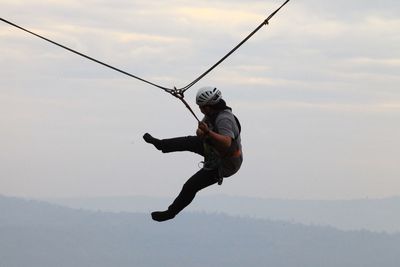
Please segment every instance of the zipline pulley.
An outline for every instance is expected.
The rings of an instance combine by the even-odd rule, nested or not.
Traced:
[[[184,98],[184,90],[180,89],[177,89],[175,86],[174,89],[170,89],[164,90],[169,93],[173,96],[177,98],[182,101],[182,102],[188,109],[198,122],[200,122],[199,118],[196,115],[190,106],[186,101]]]

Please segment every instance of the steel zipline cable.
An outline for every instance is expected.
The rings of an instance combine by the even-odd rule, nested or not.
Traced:
[[[249,39],[256,33],[264,26],[269,24],[269,20],[281,9],[291,0],[286,0],[279,8],[272,13],[254,30],[244,39],[236,46],[223,57],[216,63],[206,71],[193,81],[181,89],[183,92],[187,90],[199,81],[225,60],[227,58],[232,54],[239,48]]]
[[[138,80],[163,90],[168,93],[180,99],[183,103],[189,110],[198,122],[199,120],[191,108],[189,104],[185,101],[184,97],[184,93],[208,74],[225,60],[239,48],[256,33],[264,26],[269,24],[269,20],[281,9],[291,0],[286,0],[280,7],[273,12],[254,30],[244,39],[223,57],[216,63],[208,69],[202,74],[190,83],[182,88],[168,88],[152,82],[140,77],[110,65],[94,58],[84,54],[66,46],[49,39],[31,31],[7,20],[3,18],[0,18],[1,21],[46,41],[92,61],[116,71]]]

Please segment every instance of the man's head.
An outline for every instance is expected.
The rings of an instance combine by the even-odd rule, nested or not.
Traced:
[[[206,86],[199,89],[196,96],[196,102],[200,107],[208,105],[208,106],[212,106],[218,103],[222,98],[222,94],[220,90],[215,87],[210,86]]]
[[[200,109],[203,114],[208,115],[212,115],[215,111],[212,107],[219,103],[222,98],[222,94],[220,90],[215,87],[210,86],[206,86],[199,89],[196,96],[196,102]]]

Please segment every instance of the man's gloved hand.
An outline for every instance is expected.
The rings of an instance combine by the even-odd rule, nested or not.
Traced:
[[[209,133],[210,131],[207,124],[204,122],[199,122],[198,127],[196,131],[196,135],[200,137],[206,137]]]

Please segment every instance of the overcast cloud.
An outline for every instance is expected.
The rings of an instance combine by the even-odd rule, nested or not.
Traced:
[[[204,193],[286,198],[312,198],[329,199],[391,196],[400,194],[400,91],[400,2],[392,0],[372,1],[299,1],[293,0],[243,47],[187,93],[186,97],[195,109],[194,98],[198,86],[215,84],[222,90],[224,97],[237,114],[243,124],[244,165],[239,173],[226,181],[222,187],[209,188]],[[148,131],[158,137],[194,134],[197,123],[180,102],[160,90],[103,67],[2,23],[0,27],[0,77],[0,194],[37,197],[60,196],[93,196],[128,195],[175,196],[186,179],[197,170],[201,158],[188,154],[162,154],[143,142],[141,136]],[[168,87],[186,85],[219,59],[265,19],[282,1],[144,1],[120,0],[18,1],[0,0],[1,17],[124,70]]]

